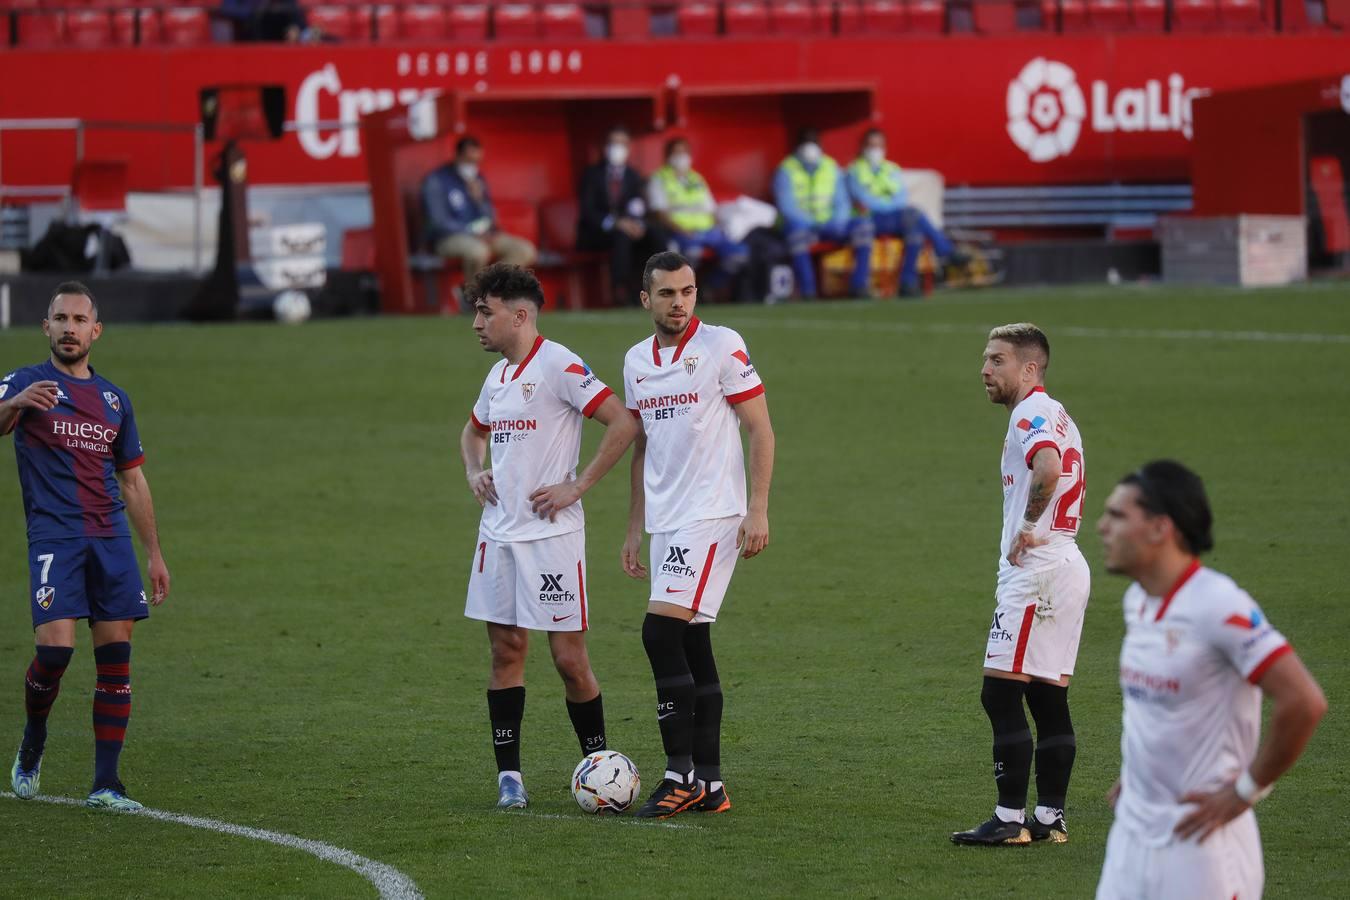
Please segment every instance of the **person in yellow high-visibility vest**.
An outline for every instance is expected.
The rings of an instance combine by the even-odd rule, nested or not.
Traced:
[[[648,207],[663,223],[680,253],[697,265],[706,249],[714,253],[723,272],[730,273],[740,269],[748,259],[748,247],[743,243],[731,240],[716,223],[714,197],[705,179],[692,168],[692,157],[688,140],[682,137],[670,138],[665,145],[665,164],[650,176],[648,183]]]
[[[816,297],[816,281],[810,254],[810,247],[819,240],[852,244],[856,267],[850,279],[850,294],[858,297],[867,296],[870,274],[870,256],[874,230],[870,218],[853,214],[843,172],[835,160],[822,152],[817,129],[807,128],[799,132],[794,151],[779,165],[773,180],[774,197],[788,245],[793,270],[801,297]]]
[[[905,243],[898,286],[901,296],[914,296],[920,293],[918,270],[919,254],[925,240],[932,244],[934,252],[941,262],[963,262],[967,258],[956,249],[948,237],[930,221],[923,211],[909,204],[908,192],[900,166],[886,158],[886,137],[879,128],[871,128],[863,136],[859,155],[847,169],[847,186],[855,205],[865,214],[870,216],[876,234],[900,237]]]

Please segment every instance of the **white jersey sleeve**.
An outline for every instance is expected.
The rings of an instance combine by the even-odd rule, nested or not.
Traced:
[[[588,418],[592,416],[596,410],[613,391],[599,379],[581,359],[573,353],[560,348],[556,364],[562,367],[561,374],[556,377],[555,386],[561,399]]]
[[[480,393],[471,410],[471,420],[474,427],[481,432],[487,433],[491,432],[490,387],[497,368],[495,365],[485,379],[481,388]]]
[[[736,331],[724,327],[719,335],[722,348],[722,357],[718,362],[720,369],[719,385],[723,394],[732,406],[765,393],[765,388],[749,356],[745,341]]]
[[[1256,684],[1275,661],[1292,649],[1284,636],[1266,619],[1262,610],[1244,590],[1230,582],[1229,590],[1215,591],[1208,600],[1205,619],[1198,626],[1205,639],[1251,684]]]
[[[1028,469],[1032,467],[1033,457],[1042,449],[1053,449],[1058,456],[1062,453],[1052,431],[1053,425],[1050,417],[1056,413],[1055,404],[1042,394],[1030,398],[1031,402],[1022,404],[1032,408],[1024,410],[1026,414],[1013,423],[1013,427],[1010,432],[1018,443],[1019,454]]]

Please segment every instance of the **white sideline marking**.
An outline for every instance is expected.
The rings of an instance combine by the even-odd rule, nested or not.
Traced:
[[[391,866],[366,858],[355,853],[323,842],[287,834],[231,824],[211,819],[146,808],[139,811],[122,813],[271,843],[305,852],[323,861],[333,863],[355,872],[373,885],[383,900],[423,900],[424,895],[411,879]],[[84,807],[84,800],[69,797],[39,796],[32,800],[54,804]],[[13,793],[3,792],[0,797],[18,799]]]
[[[1301,333],[1251,330],[1245,331],[1120,328],[1071,326],[1061,326],[1051,329],[1054,334],[1085,338],[1130,338],[1154,340],[1186,340],[1272,343],[1319,344],[1350,344],[1350,334],[1336,333]],[[826,332],[835,331],[887,332],[941,334],[987,334],[992,326],[950,323],[865,322],[807,318],[781,318],[772,316],[751,320],[737,319],[733,316],[713,324],[728,324],[736,327],[806,329]],[[632,327],[629,319],[593,313],[571,313],[568,318],[583,319],[589,323],[620,325]]]
[[[632,826],[647,827],[655,827],[667,829],[703,830],[700,826],[659,821],[648,821],[619,816],[609,816],[599,817],[590,817],[596,819],[604,818],[609,823]],[[577,822],[588,821],[585,818],[553,813],[542,813],[526,811],[512,811],[508,814],[512,817],[524,817],[541,819],[562,820]]]

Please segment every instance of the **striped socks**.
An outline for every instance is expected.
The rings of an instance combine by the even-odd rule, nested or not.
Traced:
[[[40,645],[35,648],[35,656],[26,673],[25,682],[25,705],[27,720],[23,740],[23,750],[35,755],[40,755],[45,747],[48,715],[59,693],[61,679],[73,655],[73,648]]]
[[[131,646],[130,642],[115,642],[94,648],[97,675],[93,701],[93,722],[95,737],[95,763],[94,790],[119,785],[118,763],[131,710],[131,686],[129,672]]]

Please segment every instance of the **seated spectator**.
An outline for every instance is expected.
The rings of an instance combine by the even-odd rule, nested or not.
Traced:
[[[919,208],[908,204],[908,190],[903,180],[901,167],[886,158],[886,137],[880,129],[872,128],[863,135],[859,156],[848,168],[847,182],[850,194],[862,214],[870,216],[876,234],[901,237],[904,247],[899,282],[900,296],[918,296],[921,292],[918,274],[918,258],[925,239],[931,244],[940,263],[962,263],[967,259]]]
[[[309,33],[305,13],[297,0],[224,0],[216,13],[233,24],[234,40],[240,42],[282,42],[295,43],[314,40],[314,36]]]
[[[456,158],[427,174],[422,186],[422,200],[430,246],[441,257],[460,260],[466,283],[493,258],[509,264],[528,266],[536,259],[536,249],[530,241],[500,231],[486,182],[479,170],[484,154],[481,143],[474,137],[465,135],[456,143]]]
[[[806,128],[799,133],[794,152],[781,163],[774,176],[773,190],[800,295],[806,298],[817,296],[816,280],[810,253],[811,246],[820,240],[852,244],[855,266],[849,284],[850,295],[860,297],[869,295],[870,257],[873,234],[872,222],[867,218],[854,216],[840,167],[831,157],[824,155],[816,128]]]
[[[583,171],[578,189],[579,211],[577,249],[583,251],[608,251],[611,255],[611,280],[614,296],[619,302],[633,304],[638,302],[638,286],[633,272],[640,272],[650,254],[666,249],[666,241],[659,227],[651,227],[646,220],[643,177],[628,164],[631,136],[626,128],[619,126],[611,129],[607,136],[603,159],[589,166]]]
[[[648,204],[651,211],[668,231],[679,252],[697,265],[705,250],[711,250],[718,260],[720,273],[729,274],[739,270],[747,260],[748,249],[744,244],[733,241],[716,225],[714,197],[705,179],[693,169],[689,141],[678,137],[668,140],[665,147],[665,164],[652,175],[648,185]]]

